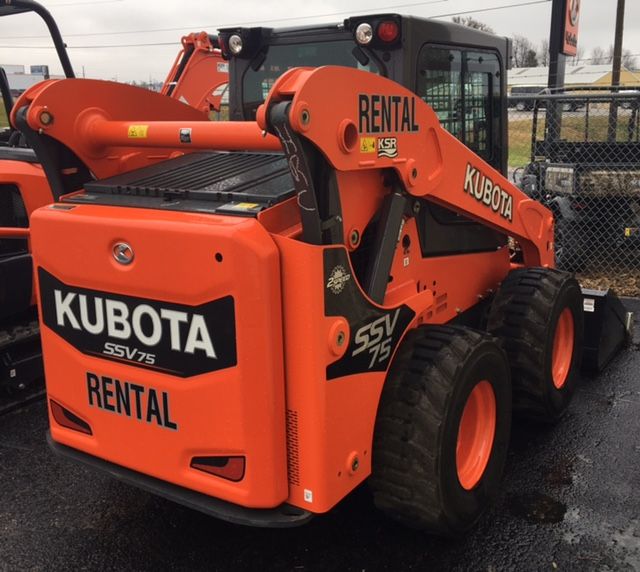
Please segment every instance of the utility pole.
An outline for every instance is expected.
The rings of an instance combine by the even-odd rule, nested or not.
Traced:
[[[625,0],[618,0],[617,9],[614,47],[612,77],[612,95],[618,91],[617,87],[620,85],[623,36],[624,24]],[[608,142],[615,142],[617,131],[617,101],[612,99],[609,112],[608,137]]]
[[[566,11],[566,3],[570,0],[553,0],[549,41],[549,64],[548,87],[552,94],[558,93],[565,87],[565,72],[566,56],[563,52],[564,39],[563,35],[564,31]],[[545,128],[545,141],[557,141],[560,137],[562,115],[561,106],[557,101],[549,100],[546,113],[547,117]]]

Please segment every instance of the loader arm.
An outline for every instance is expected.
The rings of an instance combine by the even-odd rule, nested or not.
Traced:
[[[326,67],[313,70],[297,69],[283,75],[273,88],[258,115],[258,121],[262,128],[274,132],[274,109],[283,103],[288,103],[286,126],[315,145],[338,172],[360,172],[372,169],[394,169],[403,189],[410,196],[427,199],[514,238],[521,245],[526,266],[553,267],[553,217],[550,211],[527,196],[487,163],[442,127],[435,112],[415,94],[388,79],[364,72],[338,67]],[[328,86],[332,86],[333,98],[330,105],[325,104]],[[297,152],[288,153],[294,163],[298,163]],[[280,139],[289,139],[280,126]]]
[[[205,113],[207,117],[211,111],[219,112],[222,105],[222,100],[228,84],[228,62],[223,60],[220,49],[214,44],[216,38],[210,36],[205,32],[190,34],[182,38],[182,49],[178,55],[165,81],[161,93],[188,104]]]
[[[123,160],[143,148],[146,165],[200,149],[275,151],[282,148],[288,157],[294,179],[299,183],[303,164],[316,149],[335,172],[339,191],[330,201],[346,204],[351,198],[340,189],[340,183],[348,177],[352,185],[370,185],[371,172],[394,172],[398,175],[392,195],[427,199],[515,239],[520,246],[527,266],[553,267],[553,216],[549,210],[527,196],[441,126],[435,112],[416,95],[393,81],[370,73],[347,68],[329,66],[315,69],[296,68],[280,76],[258,114],[257,122],[217,122],[199,121],[128,86],[90,80],[64,80],[43,84],[26,92],[14,107],[13,121],[17,110],[29,106],[24,113],[29,130],[56,139],[66,145],[99,177],[112,176],[134,168],[134,163]],[[327,199],[320,196],[325,189],[297,188],[303,225],[303,240],[310,242],[338,243],[337,235],[327,240],[327,226],[333,222],[319,213],[316,207]],[[372,191],[357,210],[374,214],[381,206],[380,194]],[[302,149],[291,145],[291,134],[296,134],[311,145]],[[333,208],[333,217],[342,220],[344,232],[348,232],[349,221],[337,208]],[[288,106],[278,126],[274,125],[275,109],[283,113],[283,106]],[[402,209],[399,200],[387,207],[398,214]],[[330,90],[332,95],[329,105],[325,96]],[[121,157],[121,161],[113,161],[114,152]],[[145,109],[144,116],[134,110]]]

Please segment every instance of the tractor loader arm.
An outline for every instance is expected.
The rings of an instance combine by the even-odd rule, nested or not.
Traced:
[[[523,251],[525,266],[553,267],[553,213],[523,193],[440,125],[436,113],[415,94],[389,79],[353,69],[329,66],[315,69],[295,68],[279,78],[259,112],[257,122],[207,122],[192,116],[175,101],[128,86],[91,80],[65,80],[49,82],[27,91],[15,106],[18,110],[28,105],[24,113],[30,131],[56,139],[71,149],[95,175],[102,178],[200,149],[274,151],[284,148],[298,189],[298,200],[303,221],[303,241],[336,244],[348,233],[350,212],[374,214],[382,206],[381,193],[373,191],[360,197],[357,207],[342,213],[340,208],[351,201],[349,188],[371,186],[371,172],[397,174],[384,208],[395,216],[396,226],[402,224],[403,201],[411,197],[426,199],[516,239]],[[313,189],[313,180],[323,159],[333,170],[337,181],[322,189]],[[342,232],[331,231],[337,220],[342,223]],[[385,230],[390,233],[394,227],[391,223]],[[311,158],[318,152],[322,160]]]
[[[227,89],[229,79],[228,68],[229,64],[222,57],[220,49],[213,43],[217,40],[204,32],[190,34],[182,38],[182,49],[178,55],[165,81],[161,93],[188,104],[203,112],[208,116],[211,111],[220,112],[223,97]]]
[[[393,169],[403,190],[410,196],[427,199],[514,238],[522,247],[526,266],[553,267],[553,217],[550,211],[530,198],[442,127],[435,112],[415,94],[392,81],[370,73],[339,67],[325,67],[316,69],[295,69],[282,76],[272,89],[258,115],[258,121],[262,128],[280,135],[286,152],[291,133],[296,133],[317,147],[333,168],[340,172],[360,172],[372,169]],[[279,127],[274,127],[274,109],[283,103],[287,104],[288,121]],[[325,101],[329,85],[332,95],[329,106]],[[289,153],[291,162],[298,164],[297,153]]]

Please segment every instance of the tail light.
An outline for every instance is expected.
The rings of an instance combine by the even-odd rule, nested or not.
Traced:
[[[399,35],[399,25],[394,21],[391,20],[387,21],[382,21],[378,26],[377,31],[377,35],[379,39],[386,43],[390,43],[395,41]]]
[[[191,467],[198,470],[235,482],[241,481],[244,477],[246,461],[244,456],[211,456],[207,457],[194,457],[191,462]]]
[[[92,435],[92,431],[90,425],[72,412],[51,399],[50,404],[52,415],[57,424],[63,427],[83,433],[88,435]]]

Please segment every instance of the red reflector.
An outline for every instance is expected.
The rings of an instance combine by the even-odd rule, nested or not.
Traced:
[[[81,432],[92,436],[92,431],[88,423],[87,423],[76,415],[53,400],[50,400],[50,405],[53,417],[56,422],[63,427]]]
[[[245,457],[240,456],[236,457],[194,457],[191,462],[191,467],[198,470],[235,482],[241,481],[244,477],[245,469]]]
[[[396,40],[399,34],[399,28],[396,22],[392,21],[384,21],[379,24],[377,31],[377,34],[380,40],[387,43],[394,42],[392,41]]]

